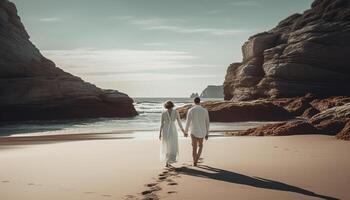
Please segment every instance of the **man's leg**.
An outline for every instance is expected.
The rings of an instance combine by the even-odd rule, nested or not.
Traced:
[[[198,148],[199,146],[196,159],[196,163],[197,163],[201,155],[203,147],[203,138],[199,138],[198,140],[197,138],[198,144]]]
[[[197,161],[197,138],[195,138],[195,137],[191,135],[192,143],[192,150],[193,162],[196,167]]]

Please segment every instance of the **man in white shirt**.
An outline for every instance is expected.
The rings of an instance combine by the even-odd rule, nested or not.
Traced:
[[[188,111],[187,116],[185,132],[187,134],[190,129],[190,133],[192,141],[193,153],[192,151],[193,158],[193,162],[194,166],[197,166],[198,161],[202,152],[203,146],[203,139],[204,137],[207,141],[208,140],[209,128],[209,115],[207,110],[200,105],[200,98],[196,97],[194,100],[195,105]]]

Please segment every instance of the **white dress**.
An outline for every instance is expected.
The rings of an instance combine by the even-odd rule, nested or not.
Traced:
[[[175,125],[175,121],[177,121],[180,128],[183,129],[182,127],[181,120],[179,114],[176,110],[171,110],[171,112],[170,113],[167,109],[162,113],[161,120],[162,133],[161,144],[161,153],[160,151],[161,160],[166,162],[170,164],[174,163],[177,161],[178,153],[178,133]]]

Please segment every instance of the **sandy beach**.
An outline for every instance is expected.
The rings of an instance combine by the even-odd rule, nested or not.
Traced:
[[[0,200],[12,200],[25,199],[30,200],[53,199],[162,199],[337,199],[349,199],[350,175],[350,158],[346,155],[350,150],[350,146],[348,142],[337,140],[330,136],[316,135],[276,137],[226,137],[210,138],[205,145],[202,162],[199,167],[190,167],[191,161],[190,143],[189,139],[180,139],[180,156],[175,170],[165,170],[159,160],[159,142],[155,139],[136,139],[105,137],[84,134],[79,136],[48,136],[32,139],[14,138],[0,138]]]

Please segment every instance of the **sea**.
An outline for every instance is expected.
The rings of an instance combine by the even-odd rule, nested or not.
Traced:
[[[129,118],[106,118],[86,119],[64,120],[42,121],[29,121],[0,125],[0,136],[14,137],[21,136],[55,135],[70,134],[82,134],[89,133],[104,134],[106,133],[123,135],[123,137],[151,139],[156,138],[159,132],[161,114],[163,110],[163,103],[168,100],[174,101],[175,107],[180,107],[186,104],[192,104],[192,98],[134,98],[134,105],[139,115]],[[224,136],[225,131],[244,130],[268,123],[268,122],[253,122],[242,122],[222,123],[212,122],[210,125],[210,135],[218,137]],[[212,100],[214,101],[223,99],[201,99],[204,101]],[[183,121],[184,126],[185,121]]]

